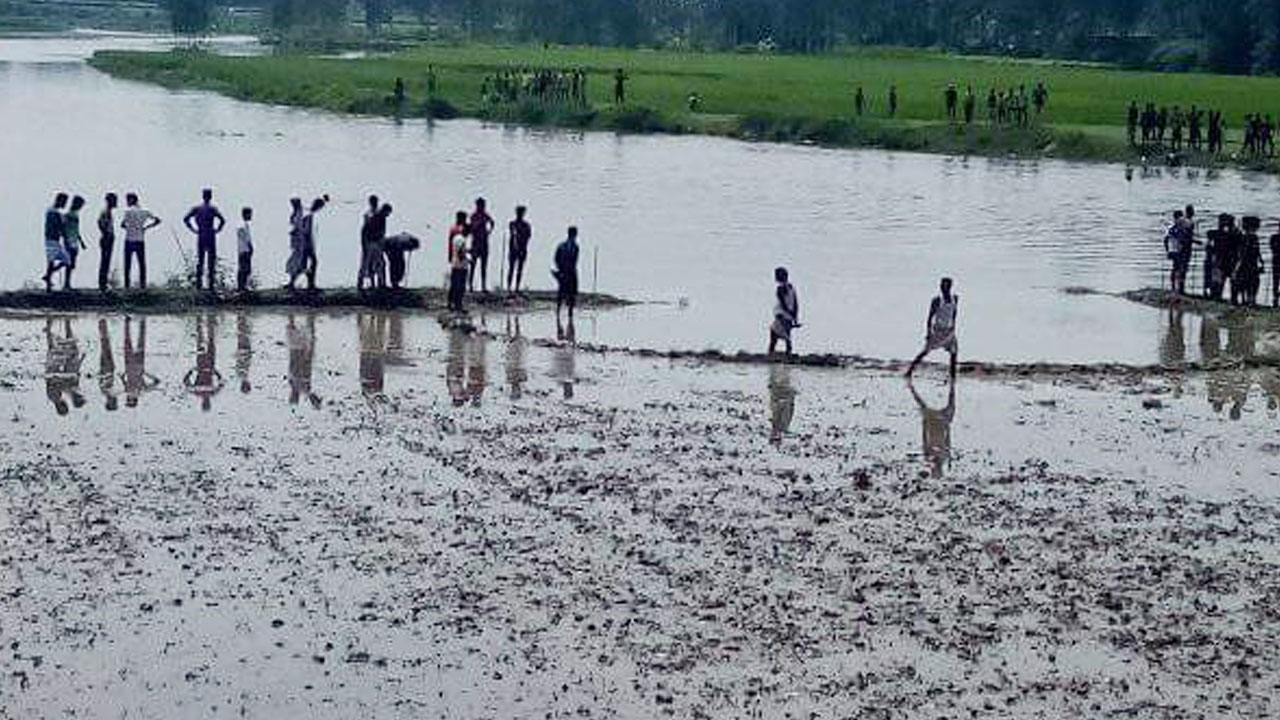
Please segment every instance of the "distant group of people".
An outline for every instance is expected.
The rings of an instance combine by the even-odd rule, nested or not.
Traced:
[[[1044,82],[1040,81],[1028,92],[1025,84],[1003,90],[994,87],[990,89],[985,100],[988,122],[1002,126],[1006,125],[1029,126],[1033,118],[1042,115],[1048,107],[1049,92]],[[947,118],[952,123],[973,124],[977,118],[979,99],[972,84],[968,85],[962,95],[956,82],[950,82],[943,92],[943,102]],[[854,108],[856,116],[863,117],[868,111],[868,101],[863,86],[855,87]],[[892,84],[889,89],[887,100],[888,117],[896,117],[899,107],[899,94],[896,84]]]
[[[1194,207],[1189,206],[1184,210],[1176,211],[1164,239],[1165,252],[1171,262],[1170,283],[1173,292],[1187,295],[1187,280],[1196,247],[1204,247],[1202,296],[1215,300],[1229,299],[1232,304],[1251,307],[1257,306],[1261,287],[1261,277],[1266,272],[1260,235],[1261,219],[1255,216],[1245,216],[1238,221],[1235,216],[1225,213],[1219,215],[1216,227],[1206,233],[1203,241],[1199,240]],[[1280,259],[1280,224],[1276,233],[1270,236],[1269,243],[1272,259],[1272,305],[1280,308],[1280,276],[1275,272]]]
[[[407,254],[420,249],[420,240],[409,233],[388,234],[388,222],[394,208],[371,194],[361,224],[357,288],[401,288],[407,276]],[[461,312],[466,292],[475,290],[477,278],[481,293],[487,293],[491,238],[496,226],[484,198],[478,198],[472,212],[459,211],[446,239],[450,272],[449,307]],[[62,288],[69,290],[80,252],[87,247],[80,230],[80,214],[86,203],[83,197],[58,193],[45,215],[46,268],[43,277],[47,291],[52,291],[55,274],[62,273]],[[289,239],[290,253],[285,266],[288,290],[296,290],[299,281],[305,277],[307,290],[315,291],[321,216],[331,200],[324,194],[305,205],[300,197],[290,199]],[[183,216],[183,226],[197,238],[193,278],[196,289],[218,290],[218,236],[226,229],[227,221],[214,202],[213,189],[204,189],[201,202]],[[121,226],[124,231],[124,288],[133,287],[133,263],[138,263],[138,287],[146,290],[146,235],[163,221],[141,205],[137,193],[128,193]],[[517,206],[514,217],[507,225],[506,248],[508,267],[505,285],[509,292],[521,292],[533,233],[526,206]],[[579,291],[577,227],[569,227],[566,239],[555,248],[553,274],[558,286],[557,313],[566,305],[572,319]],[[117,195],[108,192],[97,223],[100,239],[99,290],[109,291],[116,234]],[[243,293],[251,291],[254,253],[253,208],[243,207],[237,234],[236,291]]]
[[[539,68],[522,68],[500,71],[494,75],[485,77],[481,87],[481,97],[487,103],[515,103],[525,100],[533,100],[540,103],[583,106],[587,105],[587,72],[580,68],[561,69]]]
[[[1193,104],[1185,113],[1178,104],[1170,108],[1149,102],[1141,110],[1137,102],[1132,101],[1127,111],[1126,126],[1129,145],[1179,152],[1188,149],[1196,152],[1203,150],[1215,154],[1221,153],[1224,147],[1226,126],[1222,111],[1202,109]],[[1270,129],[1266,134],[1273,134]]]

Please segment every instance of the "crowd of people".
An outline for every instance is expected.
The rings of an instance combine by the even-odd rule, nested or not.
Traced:
[[[508,103],[512,104],[530,100],[546,105],[585,107],[590,104],[588,93],[588,71],[584,68],[566,68],[562,69],[523,67],[499,71],[482,79],[480,92],[482,101],[492,104]],[[613,97],[615,104],[621,105],[626,103],[626,84],[630,78],[624,70],[620,68],[613,73]]]
[[[1180,152],[1184,150],[1205,151],[1216,154],[1223,151],[1226,127],[1222,111],[1202,109],[1193,104],[1187,112],[1177,105],[1170,108],[1166,106],[1157,107],[1155,103],[1148,102],[1140,109],[1137,101],[1132,101],[1128,109],[1126,120],[1127,137],[1130,144],[1144,148]]]
[[[1220,301],[1228,298],[1232,305],[1255,307],[1259,304],[1262,277],[1266,271],[1263,246],[1260,236],[1262,222],[1258,216],[1245,216],[1239,219],[1228,213],[1219,214],[1215,228],[1204,233],[1204,239],[1200,240],[1194,206],[1176,211],[1164,238],[1164,249],[1171,263],[1170,286],[1174,293],[1188,295],[1187,281],[1197,247],[1202,248],[1203,283],[1201,293],[1206,298]],[[1276,271],[1280,258],[1280,223],[1276,233],[1270,236],[1272,306],[1280,308],[1280,275]]]
[[[447,237],[447,263],[450,270],[449,308],[461,313],[468,292],[488,292],[488,274],[495,221],[488,211],[485,198],[478,198],[471,212],[458,211]],[[388,234],[388,222],[394,207],[371,194],[361,223],[357,289],[401,289],[407,277],[407,255],[419,249],[422,241],[408,233]],[[62,273],[62,287],[70,291],[80,252],[88,248],[80,230],[80,215],[86,204],[84,197],[58,193],[45,214],[44,231],[46,266],[43,278],[47,292],[53,290],[55,275]],[[325,194],[305,205],[300,197],[290,199],[289,237],[290,253],[285,265],[286,289],[295,291],[305,276],[307,290],[315,292],[321,216],[332,200]],[[204,189],[201,201],[183,216],[183,225],[196,239],[196,258],[193,265],[174,234],[197,289],[217,290],[223,283],[219,280],[218,237],[227,227],[226,219],[215,203],[212,189]],[[146,290],[146,234],[163,223],[161,219],[142,206],[138,194],[129,192],[119,228],[124,231],[124,289],[134,287],[134,263],[138,269],[137,286]],[[572,319],[579,291],[579,263],[578,228],[569,226],[565,240],[554,249],[552,274],[557,283],[557,314],[566,306]],[[517,206],[507,227],[506,244],[507,275],[504,287],[513,294],[522,291],[533,232],[526,206]],[[117,194],[108,192],[97,221],[100,251],[98,286],[101,292],[110,292],[116,237]],[[253,291],[253,208],[243,207],[237,232],[236,292],[247,293]]]

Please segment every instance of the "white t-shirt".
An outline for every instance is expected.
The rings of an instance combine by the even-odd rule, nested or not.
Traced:
[[[144,243],[148,223],[154,218],[149,211],[139,207],[132,207],[125,210],[123,217],[122,226],[125,231],[125,243]]]
[[[253,252],[253,247],[251,229],[249,223],[245,222],[237,231],[238,249],[238,254],[249,254]]]

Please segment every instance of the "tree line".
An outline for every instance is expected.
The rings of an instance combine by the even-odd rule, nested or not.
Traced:
[[[276,32],[321,26],[342,27],[359,23],[368,33],[382,33],[393,20],[415,20],[466,39],[705,49],[770,50],[811,53],[858,45],[896,45],[1022,56],[1105,60],[1166,69],[1201,69],[1238,74],[1280,73],[1280,0],[241,0],[237,5],[258,5]],[[202,34],[213,26],[219,0],[161,0],[172,14],[174,30],[187,34]]]

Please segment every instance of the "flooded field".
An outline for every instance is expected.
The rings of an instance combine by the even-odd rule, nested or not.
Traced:
[[[396,205],[395,224],[437,238],[450,211],[483,193],[499,208],[528,202],[543,251],[570,221],[584,226],[587,275],[604,291],[646,302],[559,322],[553,313],[476,310],[463,325],[424,311],[213,309],[177,314],[11,311],[0,316],[0,718],[640,718],[1275,717],[1280,690],[1280,332],[1273,317],[1194,306],[1165,309],[1107,294],[1161,285],[1160,214],[1181,203],[1268,215],[1277,181],[1249,175],[1146,171],[1127,182],[1122,168],[749,145],[702,138],[622,137],[331,117],[113,81],[82,64],[95,46],[159,46],[152,38],[73,40],[0,40],[0,235],[7,239],[0,288],[20,288],[39,274],[41,213],[53,191],[137,190],[172,225],[204,184],[218,186],[224,207],[258,205],[259,269],[283,265],[286,198],[330,192],[338,204],[323,226],[320,273],[325,284],[352,285],[362,195],[375,188]],[[791,266],[802,296],[801,351],[839,354],[843,369],[718,360],[705,349],[762,351],[775,264]],[[954,386],[933,366],[910,385],[893,370],[914,353],[938,274],[957,277],[964,370]],[[178,272],[180,252],[166,230],[152,236],[154,275]],[[415,284],[439,285],[443,255],[428,248],[410,266]]]
[[[1110,296],[1064,296],[1061,289],[1078,285],[1116,293],[1162,284],[1162,223],[1172,208],[1195,202],[1206,217],[1219,211],[1275,216],[1276,179],[1230,172],[1141,170],[1128,182],[1124,167],[962,158],[750,144],[698,137],[656,137],[533,131],[464,121],[439,123],[350,118],[242,103],[205,93],[177,92],[108,78],[82,63],[94,47],[159,47],[157,40],[93,38],[81,40],[0,40],[0,154],[13,171],[0,175],[0,234],[12,240],[0,281],[9,290],[37,280],[42,266],[41,216],[56,189],[83,193],[95,213],[103,191],[140,190],[145,203],[168,223],[150,236],[153,276],[180,273],[182,253],[170,232],[204,186],[214,185],[225,210],[249,203],[257,208],[258,274],[263,285],[282,284],[289,197],[330,193],[336,202],[323,220],[319,272],[325,285],[354,284],[359,220],[367,192],[376,191],[396,206],[391,226],[429,239],[409,266],[412,283],[440,286],[443,275],[443,235],[453,212],[484,194],[502,221],[517,202],[530,205],[535,236],[529,274],[535,286],[549,287],[550,249],[571,222],[584,230],[583,286],[654,304],[608,316],[583,339],[614,345],[685,349],[760,350],[771,306],[772,268],[787,264],[798,285],[804,318],[803,350],[902,359],[914,355],[923,314],[942,274],[957,278],[966,356],[991,362],[1156,362],[1163,317]]]
[[[915,383],[878,373],[662,361],[534,343],[526,328],[546,318],[483,317],[491,336],[444,331],[430,315],[362,313],[200,314],[187,317],[16,316],[0,321],[3,481],[0,485],[1,715],[163,718],[237,716],[380,717],[831,717],[1135,715],[1141,717],[1272,716],[1277,692],[1280,509],[1279,374],[1267,369],[1185,377],[962,379],[952,392],[935,369]]]

